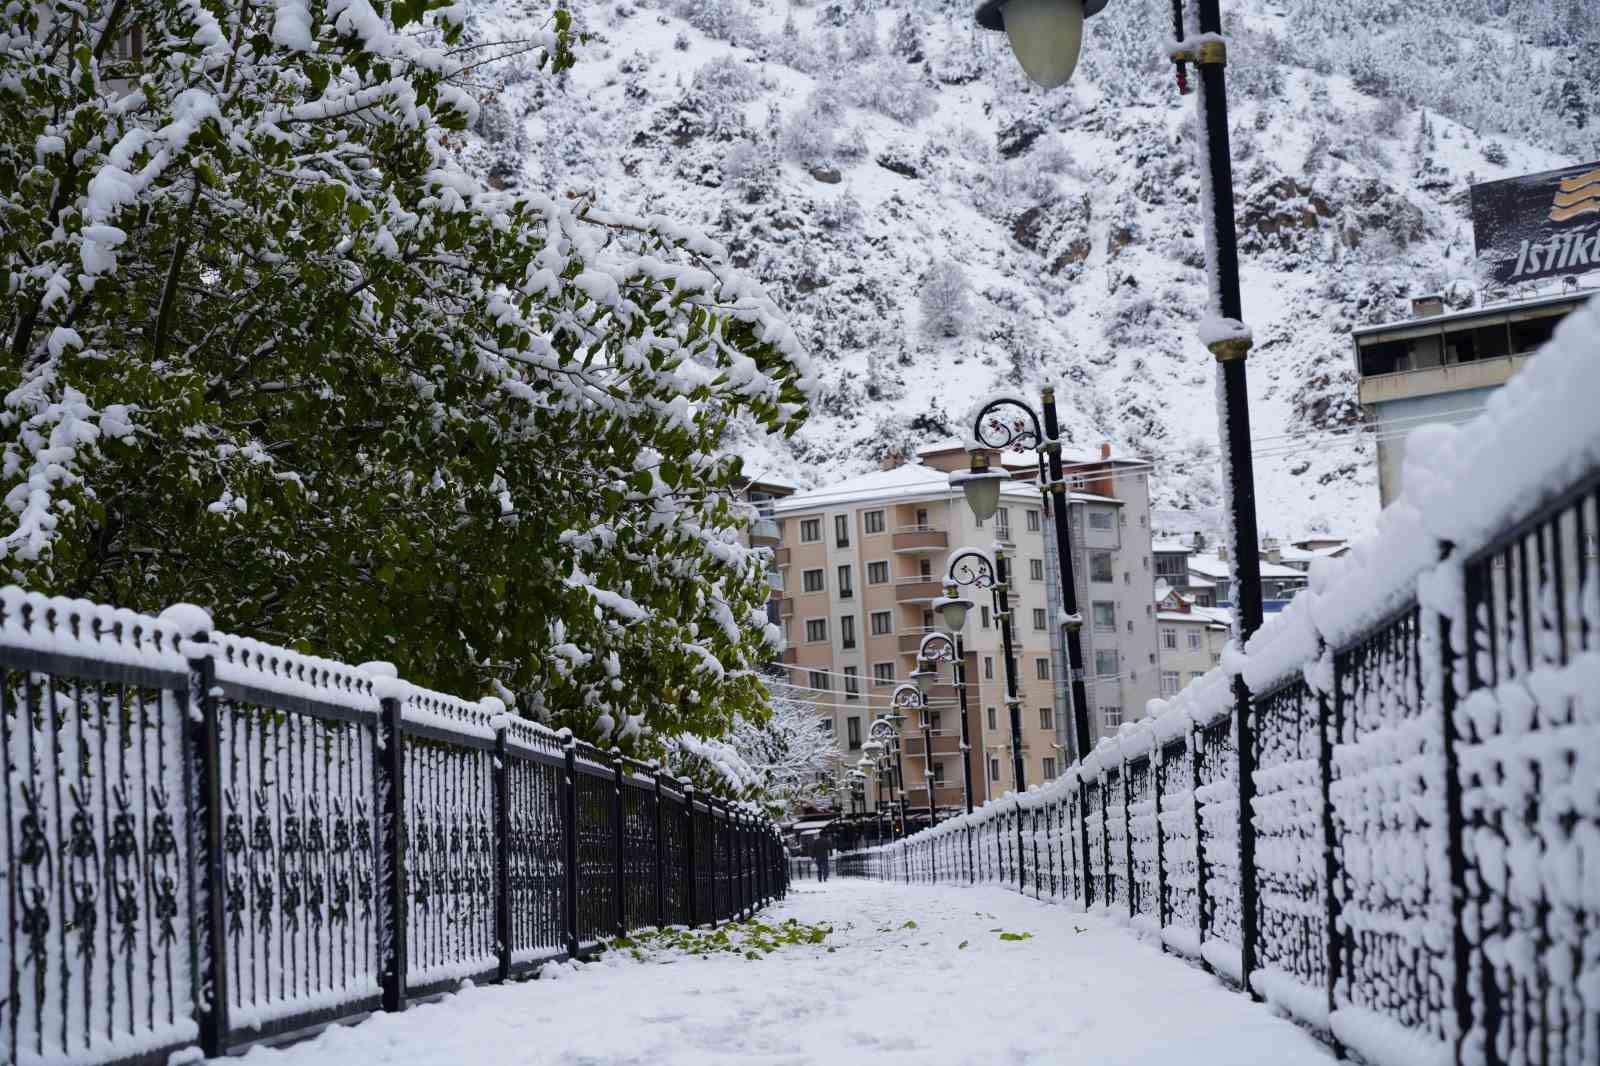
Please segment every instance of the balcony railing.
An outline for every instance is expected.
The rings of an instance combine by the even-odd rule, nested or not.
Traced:
[[[777,542],[780,538],[778,523],[772,518],[759,518],[750,526],[750,538],[752,543],[765,542]]]
[[[948,533],[944,530],[926,526],[907,526],[898,528],[893,532],[892,545],[894,552],[921,552],[945,550],[948,546]]]
[[[896,598],[898,602],[926,602],[943,595],[942,582],[935,576],[915,576],[895,580]]]

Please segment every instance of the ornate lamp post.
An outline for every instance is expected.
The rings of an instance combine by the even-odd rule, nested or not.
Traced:
[[[965,662],[961,634],[957,631],[952,634],[930,633],[921,640],[918,654],[919,662],[925,662],[936,669],[938,664],[948,662],[953,666],[954,680],[958,690],[960,713],[960,748],[963,773],[964,802],[967,814],[973,811],[973,795],[966,685],[964,676]]]
[[[904,688],[912,691],[905,696],[906,706],[919,712],[923,746],[925,781],[929,827],[937,823],[932,743],[931,712],[928,703],[928,688],[938,675],[932,665],[919,656],[916,670],[910,675],[911,683],[898,686],[895,691],[897,702]]]
[[[996,396],[983,403],[975,414],[968,446],[972,457],[970,472],[951,475],[951,483],[960,485],[975,516],[986,521],[998,508],[1000,485],[1010,474],[990,469],[985,449],[997,451],[1033,448],[1038,452],[1038,481],[1042,495],[1048,503],[1055,531],[1055,549],[1062,588],[1062,621],[1066,631],[1074,747],[1079,758],[1088,753],[1090,741],[1081,634],[1082,618],[1078,608],[1070,536],[1068,490],[1062,465],[1058,418],[1053,385],[1042,389],[1043,426],[1033,408],[1025,400],[1014,396]]]
[[[1200,325],[1201,338],[1218,362],[1220,381],[1219,430],[1226,458],[1223,491],[1230,513],[1234,587],[1235,637],[1241,647],[1262,624],[1262,596],[1245,364],[1253,335],[1242,320],[1225,75],[1227,46],[1222,34],[1219,0],[1196,0],[1198,39],[1190,40],[1184,25],[1182,0],[1173,0],[1173,27],[1181,40],[1170,56],[1178,65],[1180,91],[1186,91],[1184,63],[1193,63],[1201,74],[1197,108],[1203,131],[1202,148],[1209,179],[1209,195],[1202,226],[1212,267],[1210,312]],[[981,27],[1006,32],[1025,71],[1046,89],[1066,83],[1075,67],[1081,39],[1081,19],[1104,9],[1108,0],[979,0],[974,16]],[[1249,718],[1250,693],[1241,676],[1233,679],[1240,793],[1239,848],[1242,867],[1254,862],[1254,827],[1251,820],[1254,760]],[[1242,965],[1246,986],[1255,964],[1256,904],[1252,893],[1241,897]]]
[[[884,753],[885,767],[884,773],[891,779],[891,802],[898,814],[898,833],[902,837],[906,834],[903,765],[903,760],[899,742],[899,726],[905,717],[897,712],[874,720],[869,729],[869,736],[879,744]]]
[[[1005,553],[997,546],[993,557],[979,549],[965,548],[951,554],[947,568],[945,596],[933,601],[949,629],[960,629],[973,602],[959,595],[959,588],[968,587],[990,591],[994,615],[998,619],[1001,631],[1013,768],[1016,791],[1020,794],[1026,787],[1022,748],[1021,701],[1019,697],[1010,612],[1008,567]]]

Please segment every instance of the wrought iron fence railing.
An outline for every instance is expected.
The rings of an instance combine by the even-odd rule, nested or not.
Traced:
[[[507,714],[498,700],[471,702],[405,684],[384,663],[354,667],[206,630],[202,612],[181,609],[159,617],[0,589],[0,747],[4,752],[6,934],[0,941],[0,1063],[166,1063],[174,1051],[197,1044],[208,1056],[442,991],[462,983],[510,980],[638,927],[715,922],[751,913],[787,890],[788,869],[780,838],[766,818],[703,795],[661,771]]]
[[[1098,747],[1058,779],[901,841],[842,855],[841,874],[908,881],[1002,884],[1020,892],[1125,916],[1132,927],[1251,991],[1335,1045],[1373,1063],[1592,1064],[1600,1060],[1600,473],[1595,462],[1571,462],[1572,478],[1521,509],[1515,521],[1468,544],[1421,538],[1398,563],[1382,541],[1367,563],[1396,580],[1357,587],[1344,571],[1329,574],[1254,639],[1233,665],[1253,693],[1248,715],[1239,714],[1227,662]],[[1251,789],[1241,817],[1240,747],[1248,747]]]

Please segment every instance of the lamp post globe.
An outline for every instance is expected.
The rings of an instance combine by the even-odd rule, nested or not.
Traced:
[[[1084,20],[1104,8],[1109,0],[981,0],[976,9],[976,20],[982,28],[1006,33],[1014,54],[1030,79],[1043,88],[1050,89],[1066,84],[1074,73],[1081,50]]]
[[[937,598],[933,601],[932,607],[940,616],[948,630],[959,633],[963,628],[967,613],[975,605],[972,600],[959,595],[959,588],[953,583],[947,583],[945,587],[945,596]]]
[[[1011,479],[1011,473],[1003,468],[995,469],[991,466],[987,452],[980,450],[972,450],[969,471],[951,473],[948,480],[952,487],[960,487],[969,506],[978,521],[986,521],[998,511],[1002,483]]]
[[[917,661],[917,669],[910,674],[910,680],[915,684],[925,703],[926,697],[931,686],[938,679],[938,670],[925,658],[919,657]]]

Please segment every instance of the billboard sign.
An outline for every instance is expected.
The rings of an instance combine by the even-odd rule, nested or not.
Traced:
[[[1504,285],[1600,270],[1600,161],[1573,167],[1476,185],[1471,188],[1471,209],[1477,254],[1486,264],[1494,281]]]

